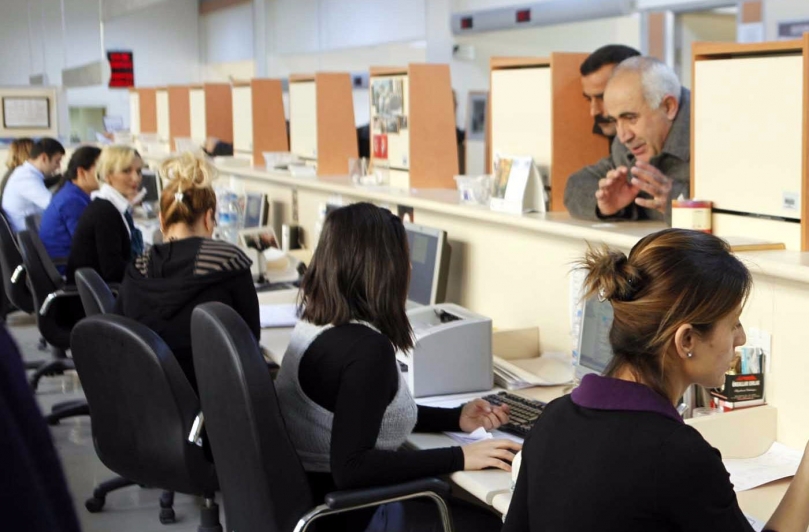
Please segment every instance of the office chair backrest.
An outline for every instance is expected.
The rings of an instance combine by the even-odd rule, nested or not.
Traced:
[[[112,312],[115,302],[115,297],[107,284],[95,270],[91,268],[81,268],[76,271],[75,279],[77,288],[86,314],[88,316]]]
[[[34,308],[32,295],[27,285],[27,274],[24,269],[22,256],[20,252],[16,238],[4,214],[0,213],[0,272],[2,276],[5,293],[11,303],[20,310],[29,314],[33,312]]]
[[[26,230],[22,230],[17,235],[23,260],[28,276],[28,281],[34,297],[36,308],[40,308],[48,294],[56,291],[64,287],[65,282],[53,263],[37,233]]]
[[[184,373],[170,350],[159,336],[142,324],[121,316],[106,314],[85,318],[74,327],[71,338],[72,353],[90,410],[94,443],[99,457],[106,466],[119,475],[141,484],[179,492],[203,494],[203,487],[216,489],[216,476],[212,464],[205,459],[202,448],[186,441],[199,408],[199,402]]]
[[[39,234],[41,223],[42,214],[30,214],[25,217],[25,223],[26,229],[32,232]]]
[[[228,529],[243,532],[291,532],[299,518],[312,508],[312,497],[307,478],[296,452],[287,434],[272,380],[254,337],[249,328],[239,315],[229,306],[216,302],[199,305],[193,312],[191,327],[194,364],[206,426],[222,490]]]

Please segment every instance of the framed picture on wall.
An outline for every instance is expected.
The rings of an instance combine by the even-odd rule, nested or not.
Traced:
[[[3,123],[4,128],[9,129],[50,129],[50,102],[49,97],[2,97]]]
[[[485,140],[488,91],[470,91],[468,97],[468,102],[466,118],[467,123],[466,132],[466,140]]]

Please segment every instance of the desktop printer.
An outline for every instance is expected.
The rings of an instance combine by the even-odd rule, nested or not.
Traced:
[[[415,336],[415,344],[412,351],[396,353],[413,397],[420,397],[490,390],[493,386],[492,349],[492,319],[481,316],[454,304],[443,303],[412,309],[407,311]]]

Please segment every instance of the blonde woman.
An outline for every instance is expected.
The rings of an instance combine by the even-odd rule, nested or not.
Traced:
[[[11,143],[6,164],[7,170],[0,182],[0,197],[1,197],[9,178],[15,169],[27,161],[34,144],[31,138],[24,137],[16,139]]]
[[[82,214],[74,233],[67,268],[67,281],[72,284],[76,269],[90,267],[96,270],[107,283],[118,283],[122,281],[126,267],[135,257],[143,253],[143,241],[141,233],[134,225],[131,203],[141,187],[143,162],[137,151],[127,146],[110,146],[103,149],[97,164],[98,176],[103,182],[99,190],[90,195],[94,199]]]
[[[152,247],[128,268],[116,302],[116,312],[137,320],[152,329],[166,341],[195,389],[196,382],[192,361],[190,330],[191,311],[201,303],[215,301],[224,303],[235,309],[249,325],[256,339],[260,336],[259,305],[250,270],[251,261],[237,246],[211,238],[215,226],[216,196],[211,184],[214,177],[214,169],[203,157],[185,153],[163,163],[160,174],[168,181],[162,193],[159,214],[164,243]]]

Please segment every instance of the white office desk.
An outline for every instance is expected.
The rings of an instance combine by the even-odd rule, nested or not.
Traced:
[[[719,449],[724,458],[744,458],[757,456],[765,452],[776,438],[776,409],[770,406],[764,406],[686,421],[697,429],[710,444]],[[511,500],[511,473],[499,470],[459,471],[450,475],[451,480],[458,486],[501,513],[506,513]],[[789,484],[788,479],[736,494],[743,512],[766,522],[776,508]],[[280,364],[291,334],[291,328],[262,328],[261,343],[276,363]],[[426,449],[459,445],[445,434],[427,433],[414,433],[408,439],[407,446],[416,449]],[[537,387],[513,392],[530,398],[548,402],[562,395],[566,390],[565,386]],[[282,304],[294,302],[297,295],[297,289],[258,293],[260,304]],[[481,397],[489,392],[480,392]]]

